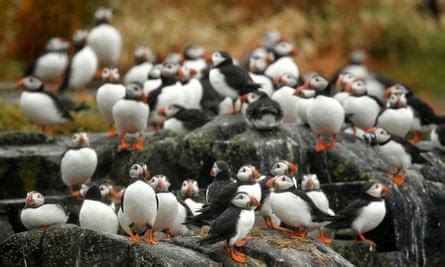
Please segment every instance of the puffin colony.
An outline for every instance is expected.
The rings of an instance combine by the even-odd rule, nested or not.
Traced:
[[[181,135],[200,127],[219,115],[243,114],[249,126],[258,131],[275,131],[284,123],[302,124],[313,131],[317,141],[315,151],[321,153],[336,146],[336,135],[342,131],[361,139],[376,149],[379,155],[392,169],[386,171],[393,177],[390,185],[372,181],[364,187],[362,194],[339,211],[333,211],[316,175],[303,173],[301,182],[296,177],[298,169],[295,164],[285,160],[276,161],[265,176],[251,162],[241,167],[234,179],[227,161],[215,161],[208,173],[214,180],[205,190],[205,199],[200,197],[198,181],[186,178],[176,194],[170,191],[170,181],[164,174],[151,175],[145,163],[134,163],[128,171],[128,185],[118,187],[109,181],[90,181],[97,167],[97,154],[90,145],[87,133],[76,133],[60,162],[61,181],[67,186],[68,194],[83,201],[79,214],[79,226],[101,232],[120,233],[126,233],[132,242],[144,242],[155,245],[160,235],[167,239],[172,236],[200,234],[199,246],[223,241],[226,252],[234,261],[244,263],[246,257],[242,250],[253,227],[264,227],[275,230],[292,239],[305,240],[309,232],[316,231],[320,243],[331,244],[334,230],[346,230],[371,246],[377,245],[363,235],[382,223],[386,213],[385,198],[391,192],[390,187],[404,186],[405,172],[413,164],[428,164],[428,159],[417,145],[425,133],[430,133],[433,147],[445,151],[445,117],[438,115],[407,86],[382,77],[369,71],[364,65],[365,55],[360,51],[352,51],[349,63],[330,78],[311,72],[302,75],[293,57],[297,55],[297,49],[277,31],[268,31],[261,41],[261,46],[251,51],[242,62],[225,51],[207,52],[199,45],[189,45],[181,52],[172,52],[161,63],[149,47],[141,46],[134,51],[135,63],[121,81],[117,65],[122,46],[121,34],[111,25],[112,15],[110,9],[100,8],[95,15],[97,25],[89,31],[79,30],[73,34],[73,44],[77,51],[70,60],[68,54],[69,43],[61,38],[50,38],[44,51],[27,71],[27,76],[17,83],[17,88],[22,89],[20,105],[24,114],[50,135],[52,125],[70,123],[72,112],[78,112],[86,108],[85,103],[76,103],[61,94],[73,91],[81,101],[91,97],[82,90],[97,77],[101,77],[103,83],[97,88],[96,101],[99,112],[110,127],[109,138],[120,138],[116,151],[144,149],[143,132],[166,129]],[[43,195],[35,191],[26,194],[25,206],[21,212],[21,221],[27,229],[67,223],[68,215],[62,203],[46,203]],[[63,80],[54,91],[54,80]]]

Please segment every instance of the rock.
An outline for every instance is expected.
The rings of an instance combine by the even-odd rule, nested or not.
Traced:
[[[9,222],[9,218],[4,214],[1,214],[0,212],[0,243],[7,239],[14,234],[14,230]]]

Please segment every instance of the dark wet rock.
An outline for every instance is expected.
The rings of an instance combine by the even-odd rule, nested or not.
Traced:
[[[0,212],[0,243],[7,239],[14,234],[14,230],[9,222],[9,219],[7,215],[5,214],[1,214]]]
[[[54,142],[54,138],[49,138],[47,135],[38,133],[26,132],[16,132],[10,131],[12,132],[4,132],[0,133],[0,146],[7,145],[31,145],[49,143]]]

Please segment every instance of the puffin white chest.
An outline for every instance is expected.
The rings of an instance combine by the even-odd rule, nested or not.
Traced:
[[[115,105],[117,101],[125,97],[125,88],[123,85],[106,83],[99,88],[96,95],[96,100],[100,114],[110,123],[113,123],[112,110],[113,106]]]
[[[393,167],[398,168],[404,169],[404,170],[408,169],[411,165],[411,156],[407,153],[405,152],[404,147],[400,144],[396,142],[392,141],[390,141],[390,142],[384,145],[379,146],[377,149],[378,154],[382,157],[385,162]]]
[[[62,206],[55,204],[45,204],[37,208],[25,208],[21,211],[20,218],[23,225],[28,229],[32,229],[38,227],[47,226],[55,224],[63,224],[67,222],[68,218]]]
[[[174,235],[184,235],[188,234],[189,230],[186,225],[184,225],[187,215],[187,210],[185,206],[184,207],[182,203],[177,202],[178,209],[174,220],[170,228],[170,233]]]
[[[297,101],[297,105],[298,115],[302,123],[306,124],[308,123],[307,114],[307,110],[314,100],[314,98],[305,98],[295,97]]]
[[[233,89],[226,83],[225,77],[218,68],[214,68],[210,70],[209,75],[209,79],[211,84],[217,92],[224,96],[234,99],[238,98],[238,93]]]
[[[273,84],[271,80],[271,79],[264,75],[259,74],[249,73],[249,75],[255,83],[259,84],[260,86],[261,87],[257,90],[265,92],[267,95],[271,96],[274,90]]]
[[[51,52],[46,54],[42,56],[37,60],[35,69],[34,74],[44,80],[49,80],[57,78],[63,74],[68,64],[68,57],[66,53]]]
[[[380,224],[383,220],[385,216],[386,212],[385,202],[382,200],[380,201],[373,201],[368,205],[362,208],[358,216],[352,223],[352,229],[358,233],[365,233],[372,230]]]
[[[184,103],[186,108],[195,108],[200,109],[201,107],[200,103],[203,95],[203,88],[201,84],[198,79],[192,78],[188,83],[183,86],[183,90],[185,94],[186,97]]]
[[[105,66],[110,65],[112,66],[116,64],[119,58],[121,52],[122,44],[122,39],[120,33],[112,26],[108,24],[100,24],[92,29],[88,37],[88,45],[94,50],[97,55],[100,65]]]
[[[189,132],[184,126],[182,122],[175,118],[171,118],[164,121],[164,129],[169,130],[179,135],[181,135],[185,134]]]
[[[300,119],[298,115],[298,101],[295,96],[293,96],[295,89],[285,86],[276,91],[272,94],[271,99],[272,99],[279,103],[280,107],[282,108],[283,114],[283,122],[290,123],[295,123],[300,121]]]
[[[71,69],[69,81],[69,88],[80,88],[85,86],[91,81],[92,81],[95,75],[98,64],[97,58],[93,50],[89,46],[85,46],[84,48],[74,55],[71,65]]]
[[[285,192],[281,193],[275,193],[270,196],[271,206],[273,211],[279,219],[289,225],[297,227],[302,226],[307,227],[312,224],[312,220],[309,207],[307,203],[304,200],[290,192]]]
[[[75,149],[71,149],[66,152],[63,157],[61,161],[61,173],[63,182],[68,186],[89,182],[96,169],[97,165],[97,156],[96,151],[90,148],[86,147],[85,148]]]
[[[201,78],[202,74],[201,73],[207,66],[207,65],[206,61],[202,58],[197,58],[199,59],[194,59],[186,60],[183,65],[189,69],[192,69],[197,71],[197,78]]]
[[[135,133],[143,130],[147,127],[147,123],[149,114],[149,109],[148,105],[142,102],[136,101],[131,100],[121,99],[113,106],[112,111],[113,119],[116,125],[117,130],[120,134],[125,133]]]
[[[35,92],[37,93],[29,92],[22,92],[20,99],[20,106],[22,110],[29,119],[37,124],[46,125],[60,124],[64,123],[68,120],[62,116],[55,103],[53,99],[49,96],[43,93]]]
[[[235,234],[229,241],[229,245],[232,246],[237,242],[242,239],[250,232],[254,225],[255,221],[255,214],[253,210],[247,210],[243,209],[240,213],[239,218],[236,225],[236,230]]]
[[[353,114],[349,118],[353,123],[357,127],[364,129],[373,127],[375,123],[377,117],[380,111],[380,107],[375,100],[367,96],[356,97],[354,96],[348,96],[344,102],[344,108],[346,115]]]
[[[124,78],[124,84],[128,84],[132,82],[137,82],[142,83],[148,79],[148,75],[151,70],[153,66],[151,63],[147,62],[140,64],[132,67],[126,74]]]
[[[245,192],[250,196],[254,197],[260,202],[261,202],[262,196],[261,187],[259,183],[253,183],[255,184],[247,185],[243,185],[239,186],[237,192]]]
[[[324,96],[317,96],[309,107],[308,106],[307,115],[308,123],[313,131],[319,134],[323,134],[327,135],[334,134],[340,132],[342,126],[344,121],[345,115],[344,109],[340,103],[336,100],[332,98]]]
[[[145,229],[147,224],[153,226],[156,218],[157,212],[157,207],[156,194],[151,186],[141,181],[136,181],[130,185],[126,188],[122,205],[123,207],[123,215],[127,217],[125,220],[130,224],[134,223],[136,227],[140,228]]]
[[[161,193],[156,193],[159,201],[159,207],[155,223],[153,227],[154,231],[161,231],[170,228],[174,221],[176,217],[178,210],[178,202],[176,198],[172,193],[168,192]]]
[[[85,200],[82,205],[81,209],[79,213],[79,222],[81,227],[101,232],[107,232],[116,234],[118,229],[118,219],[116,215],[111,207],[101,202],[93,200]]]
[[[168,108],[168,106],[175,104],[185,106],[185,103],[186,95],[183,89],[181,84],[179,82],[173,85],[164,87],[162,90],[161,94],[158,96],[155,111],[151,113],[154,118],[154,121],[159,122],[163,122],[166,118],[158,115],[158,111],[162,108]]]
[[[399,109],[388,109],[383,112],[378,119],[377,127],[383,128],[390,133],[404,138],[407,134],[412,126],[414,117],[412,111],[408,108],[401,108]]]
[[[202,213],[198,211],[203,207],[203,203],[197,202],[190,198],[188,198],[184,200],[184,203],[188,206],[191,211],[194,217],[195,216]]]
[[[334,95],[334,99],[338,101],[341,105],[343,105],[345,101],[350,95],[349,93],[345,92],[339,92]]]
[[[287,57],[282,57],[277,60],[273,63],[266,69],[265,73],[267,76],[272,78],[283,75],[285,73],[289,73],[293,75],[298,78],[299,76],[299,69],[297,65],[294,60],[290,57],[286,56]]]
[[[328,214],[333,215],[334,215],[332,210],[329,207],[329,202],[324,192],[320,191],[308,191],[310,192],[306,192],[306,193],[311,199],[318,208]]]
[[[160,79],[155,79],[151,80],[147,80],[143,83],[144,87],[144,95],[147,96],[148,96],[150,92],[158,88],[162,85],[162,80]]]

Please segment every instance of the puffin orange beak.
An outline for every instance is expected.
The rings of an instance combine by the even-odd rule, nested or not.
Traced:
[[[240,98],[241,103],[247,103],[248,102],[248,98],[250,94],[251,93],[247,93],[247,94],[242,95]]]
[[[270,54],[267,54],[265,59],[267,64],[269,64],[273,62],[274,61],[274,57],[273,54],[269,53]]]
[[[210,175],[213,177],[217,175],[217,174],[216,170],[213,166],[210,171]]]
[[[193,194],[193,185],[190,184],[187,188],[187,192],[186,190],[188,196],[192,196]]]
[[[347,92],[351,92],[352,90],[352,84],[350,83],[346,83],[344,86],[344,91]]]
[[[167,117],[166,116],[166,111],[164,107],[163,107],[159,109],[157,113],[159,116]]]
[[[162,192],[164,189],[165,185],[163,181],[161,180],[159,180],[158,185],[159,192]]]
[[[256,169],[255,168],[254,175],[255,180],[259,179],[261,176],[260,172]]]
[[[312,180],[313,179],[309,179],[307,183],[307,187],[308,189],[312,189],[314,184]]]
[[[147,104],[149,99],[148,96],[144,95],[142,97],[142,101],[146,104]]]
[[[271,177],[273,178],[269,178],[266,183],[266,186],[271,188],[274,187],[274,184],[276,177]]]
[[[390,188],[386,185],[383,186],[383,190],[384,196],[385,196],[389,195],[392,191],[391,188]]]
[[[250,199],[250,206],[253,207],[257,207],[261,204],[260,203],[256,198],[251,196]]]
[[[205,52],[203,57],[208,64],[212,64],[212,53],[210,52]]]
[[[300,53],[299,52],[298,48],[293,48],[290,54],[292,56],[296,56]]]
[[[183,81],[185,78],[185,74],[182,69],[183,68],[179,68],[177,72],[177,76],[180,81]]]
[[[197,70],[192,68],[191,70],[190,68],[190,73],[191,77],[195,77],[198,73],[198,71]]]
[[[23,82],[24,81],[20,80],[16,82],[14,87],[16,91],[17,90],[18,91],[22,89],[23,87]]]
[[[146,178],[150,176],[150,173],[146,165],[144,165],[143,168],[143,174],[144,178]]]
[[[278,86],[281,84],[282,80],[282,76],[281,75],[277,75],[272,78],[274,84]]]
[[[25,199],[25,203],[27,204],[31,204],[33,203],[32,194],[33,193],[27,193],[27,195]]]
[[[122,198],[121,197],[121,192],[116,190],[114,187],[111,187],[110,193],[109,193],[111,198],[118,199]]]
[[[339,75],[337,78],[335,85],[336,88],[338,89],[342,87],[342,81],[341,76],[343,75]]]
[[[384,90],[383,97],[384,99],[388,99],[390,97],[392,89],[391,91],[391,88],[393,87],[389,87]]]
[[[304,92],[303,86],[300,86],[296,88],[293,94],[293,96],[296,96],[301,97],[303,94],[303,90]]]
[[[296,174],[298,172],[298,168],[296,164],[289,162],[288,161],[288,165],[290,169],[291,173],[292,174]]]
[[[371,127],[373,128],[369,128],[365,130],[365,132],[370,133],[374,133],[376,129],[375,127]]]
[[[255,65],[257,64],[251,64],[250,66],[250,70],[252,73],[256,73],[258,70],[257,66]]]

